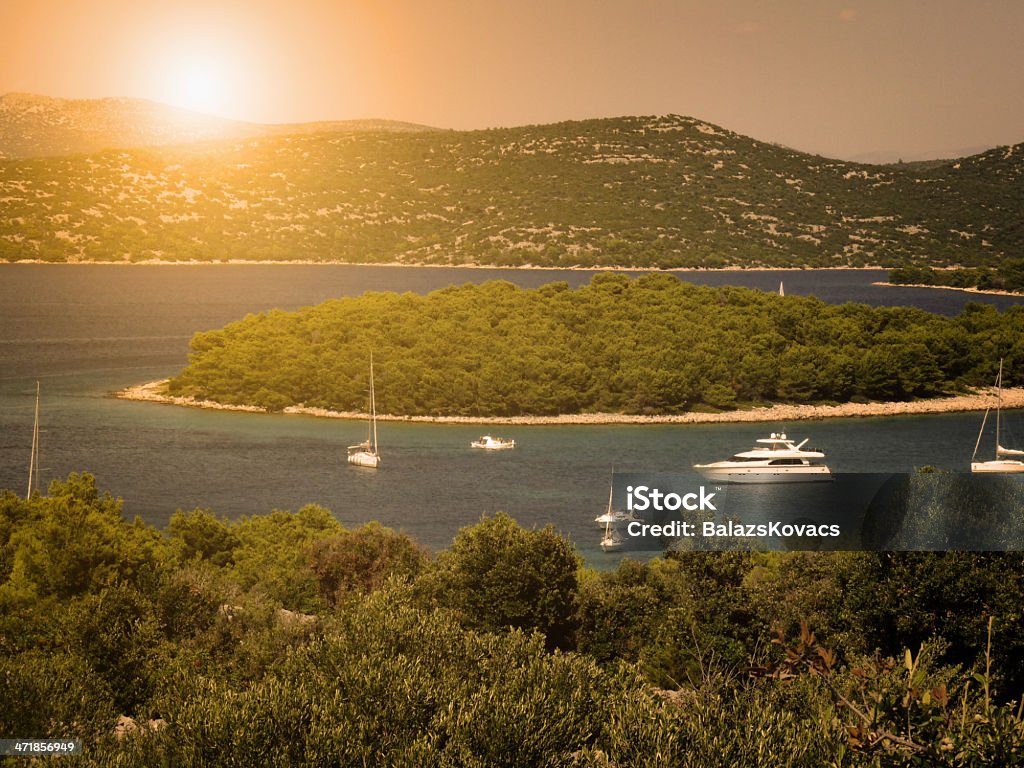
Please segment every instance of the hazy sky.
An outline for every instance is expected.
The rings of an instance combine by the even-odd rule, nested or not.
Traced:
[[[1024,0],[719,0],[238,0],[0,0],[0,92],[23,91],[65,97],[136,96],[264,123],[378,117],[456,128],[479,128],[620,115],[677,113],[698,117],[763,140],[845,159],[886,150],[908,158],[958,155],[977,148],[1024,141]]]

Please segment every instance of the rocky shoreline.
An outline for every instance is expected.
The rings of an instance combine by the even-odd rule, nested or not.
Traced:
[[[740,423],[749,422],[784,422],[833,418],[850,418],[942,413],[984,410],[995,405],[995,390],[982,390],[975,394],[906,402],[847,403],[836,405],[781,405],[715,413],[691,412],[671,415],[581,414],[549,416],[488,417],[378,415],[378,421],[394,421],[485,425],[632,424]],[[127,388],[114,394],[118,398],[216,410],[255,412],[267,412],[260,406],[230,405],[187,397],[169,396],[163,390],[168,380],[160,380]],[[284,413],[341,419],[367,419],[366,413],[331,411],[327,409],[291,406],[284,409]],[[1024,388],[1003,389],[1003,408],[1024,408]]]
[[[1019,297],[1023,294],[1019,292],[990,289],[982,289],[974,287],[961,287],[945,285],[927,284],[913,284],[893,283],[882,281],[876,281],[871,284],[875,286],[905,288],[917,288],[938,289],[958,291],[968,293],[990,295]]]

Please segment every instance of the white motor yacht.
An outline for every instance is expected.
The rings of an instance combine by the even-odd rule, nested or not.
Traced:
[[[784,433],[772,433],[770,437],[757,439],[757,445],[750,450],[738,453],[728,459],[708,464],[697,464],[693,467],[707,479],[714,482],[735,483],[777,483],[827,481],[832,479],[830,470],[822,463],[815,463],[826,455],[820,450],[804,448],[809,438],[798,444]]]

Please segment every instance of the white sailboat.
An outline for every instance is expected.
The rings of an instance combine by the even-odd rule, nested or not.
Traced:
[[[991,408],[986,410],[976,443],[971,463],[971,473],[1017,473],[1024,472],[1024,450],[1006,448],[1001,443],[1001,395],[1003,372],[1003,361],[1001,358],[996,382],[997,390],[995,455],[994,459],[987,461],[976,461],[977,454]],[[1023,458],[1004,458],[1014,456]]]
[[[600,542],[601,549],[605,552],[617,551],[623,547],[624,541],[620,533],[614,528],[613,523],[609,520],[605,525],[604,534]]]
[[[631,511],[613,510],[613,484],[610,484],[608,504],[606,511],[595,518],[595,523],[600,527],[607,528],[609,524],[635,521],[640,520]]]
[[[602,551],[607,552],[616,551],[622,548],[624,541],[621,534],[615,527],[616,523],[635,519],[632,513],[613,511],[613,493],[614,485],[610,482],[607,510],[602,514],[595,518],[595,523],[604,527],[604,533],[600,543]]]
[[[37,380],[37,388],[35,406],[34,423],[32,437],[32,443],[26,499],[30,499],[34,491],[39,491],[40,455],[40,384]]]
[[[347,447],[347,458],[349,463],[354,465],[371,468],[379,468],[381,459],[378,447],[375,402],[375,394],[372,353],[370,359],[370,417],[368,423],[368,429],[367,440],[359,444]]]
[[[778,294],[781,298],[785,296],[784,291],[783,281],[780,280],[780,286],[779,284]]]

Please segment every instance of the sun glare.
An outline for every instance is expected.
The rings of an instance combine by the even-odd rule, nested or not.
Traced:
[[[191,55],[180,59],[168,68],[164,101],[172,105],[199,112],[217,114],[223,114],[227,106],[229,95],[228,81],[223,63],[210,56]]]

